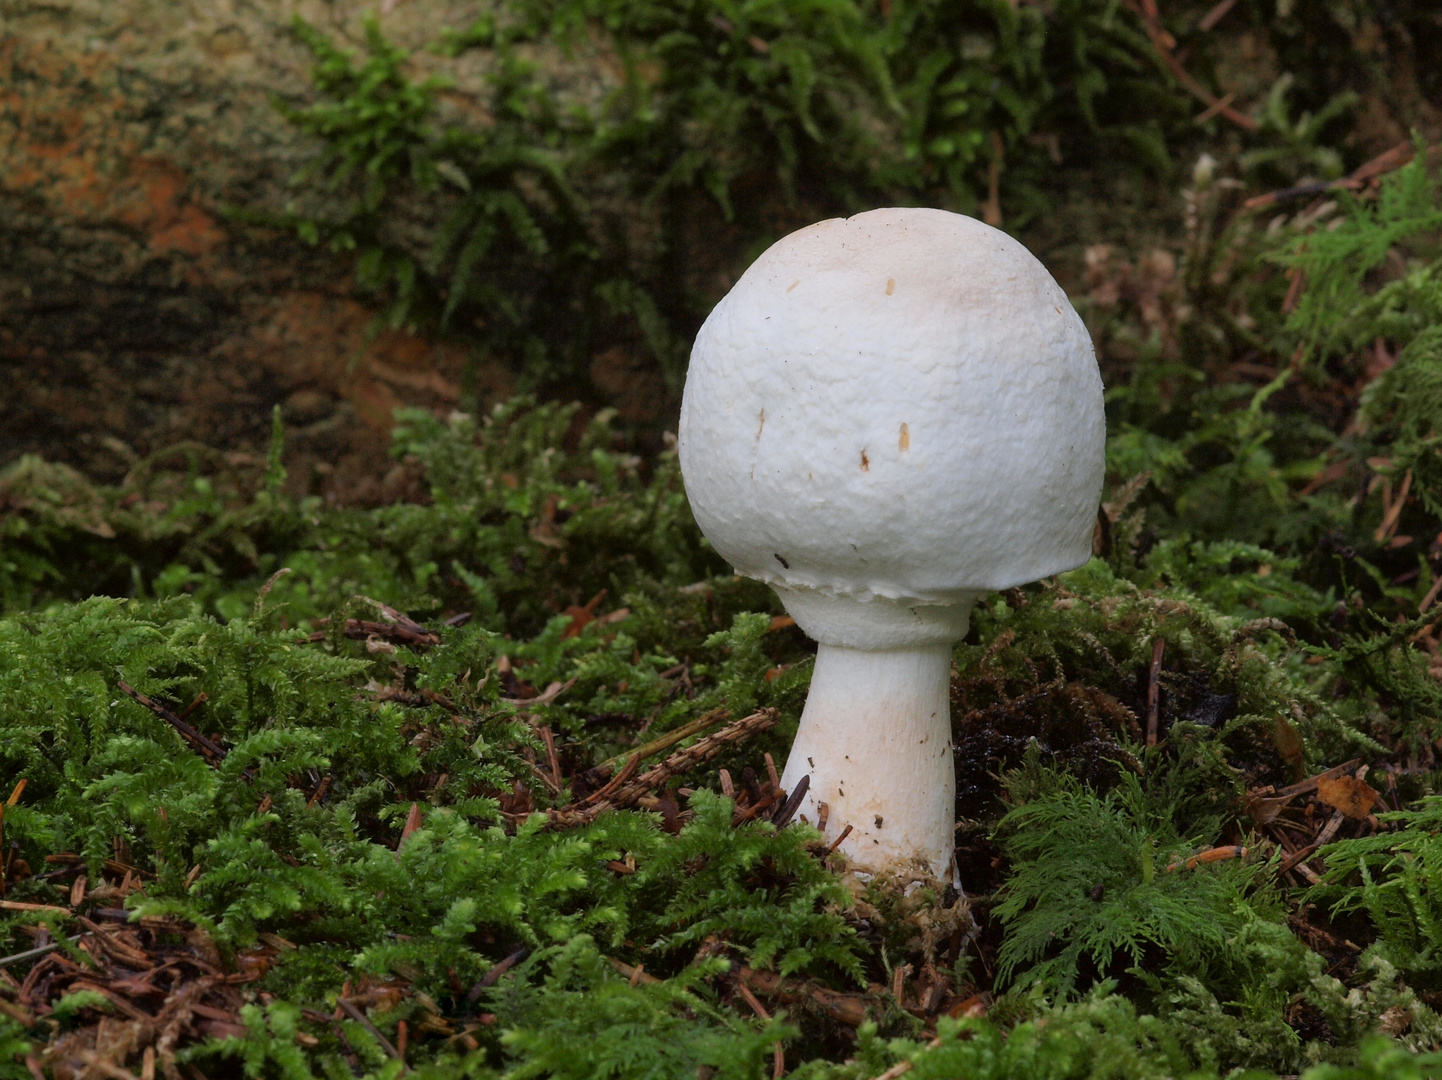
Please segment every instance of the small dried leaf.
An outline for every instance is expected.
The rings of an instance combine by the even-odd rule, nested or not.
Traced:
[[[1277,716],[1273,737],[1274,743],[1280,755],[1296,774],[1300,775],[1303,768],[1304,742],[1294,726],[1283,717]]]
[[[1365,820],[1380,794],[1365,782],[1351,776],[1344,775],[1339,777],[1319,781],[1317,795],[1320,801],[1340,811],[1346,816],[1355,820]]]
[[[1248,813],[1257,825],[1263,825],[1270,824],[1291,801],[1291,797],[1268,798],[1253,794],[1248,797],[1246,807]]]

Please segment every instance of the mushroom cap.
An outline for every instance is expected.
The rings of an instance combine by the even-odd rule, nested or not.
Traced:
[[[1006,588],[1079,566],[1087,560],[1103,482],[1105,430],[1102,385],[1089,334],[1060,287],[1036,258],[1011,237],[974,219],[936,209],[888,208],[816,223],[776,242],[749,268],[703,324],[692,351],[680,419],[679,452],[687,494],[702,532],[739,573],[775,584],[864,600],[879,598],[934,604],[954,603],[979,590]]]

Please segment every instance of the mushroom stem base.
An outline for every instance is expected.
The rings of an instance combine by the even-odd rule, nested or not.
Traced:
[[[878,870],[920,860],[940,879],[950,881],[955,877],[954,837],[955,771],[952,750],[948,682],[952,648],[949,642],[875,651],[820,644],[810,690],[781,783],[790,791],[806,774],[811,777],[808,791],[799,809],[812,824],[819,821],[819,803],[828,803],[825,833],[832,840],[849,824],[853,830],[840,847],[858,868]]]

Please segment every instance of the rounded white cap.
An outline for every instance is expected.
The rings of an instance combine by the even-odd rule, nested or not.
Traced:
[[[1060,287],[1036,258],[1008,235],[971,218],[935,209],[892,208],[819,222],[779,240],[754,263],[705,321],[692,351],[678,432],[684,482],[696,520],[716,550],[742,574],[783,587],[853,599],[948,605],[1076,567],[1087,561],[1103,481],[1105,431],[1102,386],[1089,334]]]

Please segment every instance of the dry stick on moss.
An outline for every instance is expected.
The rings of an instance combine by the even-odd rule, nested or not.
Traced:
[[[422,811],[418,803],[413,802],[410,807],[396,849],[398,853],[410,837],[422,827],[423,821]]]
[[[339,998],[338,1003],[339,1007],[346,1012],[349,1017],[361,1024],[367,1029],[392,1059],[400,1060],[401,1056],[396,1048],[353,1003],[344,998]]]
[[[530,948],[522,946],[491,967],[476,984],[471,987],[466,996],[467,1003],[473,1004],[478,1000],[484,990],[494,986],[501,976],[530,955]]]
[[[72,915],[70,908],[53,905],[6,900],[0,900],[0,911],[33,912],[45,912]]]
[[[583,798],[576,804],[578,808],[590,805],[598,805],[608,800],[625,784],[634,776],[639,767],[642,757],[641,753],[636,753],[614,777],[601,788]]]
[[[1166,872],[1173,873],[1183,869],[1195,871],[1198,865],[1245,858],[1249,852],[1246,847],[1238,845],[1225,845],[1209,848],[1184,860],[1178,858],[1167,865]]]
[[[1277,868],[1277,878],[1294,869],[1306,870],[1304,864],[1316,851],[1320,845],[1315,841],[1289,855]]]
[[[883,1073],[878,1075],[874,1080],[894,1080],[912,1071],[915,1066],[913,1061],[907,1060],[896,1063]],[[928,1045],[928,1049],[935,1049],[942,1045],[940,1037],[933,1039]]]
[[[810,1000],[830,1018],[854,1028],[867,1021],[868,999],[856,994],[848,994],[821,987],[814,987],[783,979],[774,972],[753,970],[741,964],[736,970],[737,981],[754,990],[776,998],[784,1003],[794,1003],[804,998]]]
[[[353,639],[364,639],[372,637],[388,639],[400,644],[419,646],[431,646],[440,644],[440,636],[426,629],[408,616],[387,605],[364,596],[354,598],[370,605],[380,613],[382,621],[365,620],[354,618],[347,619],[343,628],[344,635]],[[317,631],[300,640],[313,643],[325,639],[325,631]],[[331,620],[327,617],[311,620],[314,627],[327,626]],[[267,590],[274,581],[273,579],[266,586]]]
[[[440,644],[438,635],[413,626],[358,619],[347,619],[343,631],[346,637],[359,640],[374,637],[390,640],[400,644],[426,646]],[[323,625],[327,620],[317,619],[314,625]],[[320,632],[319,640],[323,640],[324,633]],[[316,635],[312,634],[309,639],[316,639]]]
[[[559,791],[563,783],[563,779],[552,730],[547,726],[541,726],[538,730],[546,746],[548,759],[551,771],[551,778],[554,784],[554,790]]]
[[[1232,8],[1238,0],[1221,0],[1201,18],[1196,25],[1196,29],[1201,32],[1210,32]]]
[[[1328,769],[1314,776],[1269,793],[1265,788],[1255,790],[1249,794],[1259,805],[1263,803],[1280,805],[1299,795],[1306,794],[1317,789],[1320,782],[1336,778],[1356,769],[1360,763],[1360,759],[1355,758]],[[1258,823],[1265,824],[1265,820]]]
[[[736,809],[733,818],[733,826],[754,818],[763,811],[771,807],[785,796],[785,791],[778,786],[770,790],[755,802],[743,809]],[[800,787],[799,781],[796,787]]]
[[[172,726],[184,738],[212,765],[218,764],[226,755],[226,750],[159,703],[134,689],[121,679],[117,684],[117,688]]]
[[[809,986],[793,980],[784,980],[774,972],[754,970],[742,964],[735,969],[735,978],[738,990],[745,996],[748,989],[775,997],[784,1003],[794,1003],[807,998],[830,1018],[856,1029],[867,1020],[868,999],[856,994],[848,994],[822,987]],[[643,971],[640,967],[633,967],[617,959],[608,957],[607,962],[617,972],[633,983],[652,983],[660,981]]]
[[[51,943],[5,957],[0,957],[0,969],[11,966],[44,956],[60,948],[60,942],[51,942]],[[78,942],[83,935],[75,935],[66,939],[72,944]]]
[[[325,775],[319,783],[314,793],[307,799],[307,808],[315,807],[316,803],[323,799],[332,781],[331,775]]]
[[[157,876],[153,872],[144,870],[127,863],[112,859],[106,859],[101,862],[104,869],[123,876],[128,873],[150,880],[156,880]],[[45,863],[75,867],[83,865],[87,862],[83,856],[70,852],[62,852],[45,856]],[[55,873],[63,873],[69,871],[58,871]]]
[[[571,806],[550,811],[552,824],[562,826],[585,825],[607,810],[628,807],[670,779],[716,757],[725,749],[772,727],[780,720],[775,709],[763,708],[690,746],[678,751],[633,780],[631,778],[639,764],[641,752],[634,754],[623,770],[606,787]]]
[[[742,982],[737,982],[737,989],[740,994],[747,1004],[763,1022],[769,1022],[771,1018],[769,1013],[746,985]],[[773,1054],[773,1080],[780,1080],[786,1072],[784,1049],[780,1040],[772,1044]]]
[[[1159,703],[1159,679],[1164,652],[1165,640],[1159,637],[1154,644],[1149,676],[1148,697],[1148,711],[1146,737],[1146,746],[1155,748],[1158,739]]]
[[[588,771],[584,776],[593,783],[608,780],[615,771],[630,759],[639,755],[643,759],[668,749],[685,739],[725,720],[730,713],[724,708],[717,708],[709,711],[698,718],[645,744],[626,755],[620,755]]]
[[[1154,49],[1181,86],[1204,104],[1215,109],[1216,113],[1242,129],[1252,132],[1258,130],[1260,125],[1256,119],[1240,112],[1223,103],[1190,74],[1172,51],[1175,41],[1162,26],[1154,3],[1123,0],[1124,5],[1142,20]]]
[[[1423,598],[1419,605],[1419,614],[1425,613],[1430,606],[1437,598],[1442,588],[1442,574],[1439,575]]]
[[[1410,162],[1415,155],[1415,145],[1409,140],[1397,144],[1364,164],[1344,178],[1308,183],[1252,197],[1241,205],[1245,211],[1284,202],[1320,195],[1339,189],[1360,190],[1370,181],[1400,168]],[[1429,159],[1442,153],[1442,145],[1434,145],[1428,149]]]
[[[806,794],[809,789],[810,779],[809,775],[804,775],[784,802],[777,810],[772,817],[772,822],[778,829],[783,828],[790,823]]]
[[[27,779],[21,778],[17,783],[8,800],[0,806],[0,900],[7,896],[7,874],[9,863],[4,844],[6,808],[15,806],[19,801],[27,785]]]

